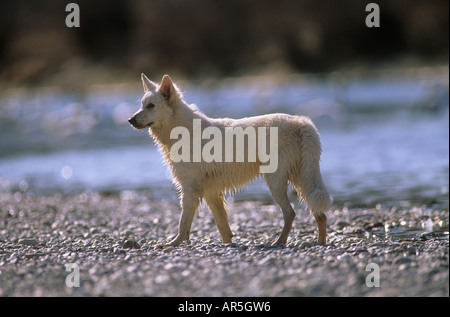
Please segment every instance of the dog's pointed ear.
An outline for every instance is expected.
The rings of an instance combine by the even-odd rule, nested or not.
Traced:
[[[150,90],[156,90],[157,85],[151,81],[146,77],[144,73],[142,73],[141,76],[142,83],[144,88],[144,91],[147,92]]]
[[[174,85],[172,80],[169,75],[165,74],[162,79],[161,82],[159,89],[159,93],[167,100],[169,100],[171,96],[175,93],[176,93],[176,89]]]
[[[181,99],[182,99],[182,92],[178,89],[177,85],[173,82],[169,75],[165,74],[162,78],[161,83],[158,89],[158,93],[170,104],[173,104],[176,100]]]

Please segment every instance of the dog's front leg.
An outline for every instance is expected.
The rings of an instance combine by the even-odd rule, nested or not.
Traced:
[[[217,195],[211,195],[204,197],[206,202],[210,209],[213,214],[216,224],[220,233],[222,237],[222,243],[231,243],[232,241],[233,234],[230,228],[227,215],[224,204],[225,203],[222,193]]]
[[[189,239],[190,230],[195,213],[199,205],[199,197],[191,192],[187,191],[189,192],[184,192],[181,198],[182,212],[181,217],[179,223],[178,233],[176,237],[168,244],[171,246],[178,246],[182,242]]]

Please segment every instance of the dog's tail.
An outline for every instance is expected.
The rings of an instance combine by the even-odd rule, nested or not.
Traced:
[[[301,127],[300,150],[300,154],[299,167],[295,176],[292,182],[301,199],[310,207],[312,213],[316,216],[321,216],[322,214],[330,209],[332,201],[329,193],[323,181],[320,169],[320,164],[321,147],[319,135],[313,123],[309,120],[308,124]]]

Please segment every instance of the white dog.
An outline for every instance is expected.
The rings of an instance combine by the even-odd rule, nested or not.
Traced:
[[[223,242],[230,243],[233,236],[225,209],[224,192],[234,190],[260,176],[264,177],[274,199],[281,207],[284,219],[284,226],[280,235],[274,244],[286,244],[295,214],[287,196],[288,184],[292,184],[301,198],[309,207],[318,225],[318,241],[325,245],[326,241],[326,211],[330,208],[331,202],[330,196],[322,180],[319,164],[321,152],[319,134],[309,118],[284,114],[271,114],[234,120],[229,118],[213,119],[200,112],[195,105],[188,105],[183,99],[181,93],[168,75],[164,75],[160,85],[155,84],[142,73],[141,77],[145,92],[141,102],[141,108],[129,119],[129,123],[136,129],[148,128],[166,161],[171,168],[174,182],[179,192],[182,210],[177,236],[168,244],[175,246],[188,239],[193,218],[201,200],[204,199],[212,212]],[[235,138],[237,147],[233,148]]]

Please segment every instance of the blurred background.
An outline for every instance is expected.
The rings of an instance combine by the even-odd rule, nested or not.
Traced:
[[[322,170],[337,205],[408,204],[412,202],[448,207],[449,111],[448,78],[449,2],[445,0],[415,0],[375,1],[380,7],[380,28],[368,28],[365,23],[367,1],[297,0],[268,1],[145,0],[75,1],[80,7],[80,28],[68,28],[65,23],[67,1],[46,0],[34,1],[17,0],[0,3],[0,190],[14,193],[15,200],[27,195],[60,193],[115,192],[145,188],[153,199],[176,199],[169,173],[162,164],[159,153],[146,132],[133,130],[127,123],[128,117],[138,109],[142,92],[140,76],[142,72],[157,83],[165,72],[170,74],[183,90],[187,102],[196,104],[209,116],[239,117],[277,112],[311,116],[321,133],[323,146]],[[257,181],[235,198],[271,200],[267,190]]]
[[[43,0],[2,2],[0,16],[0,54],[1,80],[16,84],[40,84],[44,79],[58,85],[64,77],[93,80],[106,80],[102,78],[86,78],[84,69],[88,69],[91,76],[98,69],[106,68],[121,74],[115,81],[135,78],[136,74],[145,71],[151,75],[172,72],[191,78],[233,76],[264,71],[277,72],[326,72],[338,68],[370,63],[426,62],[434,64],[448,61],[449,1],[441,0],[416,0],[376,1],[380,8],[381,28],[369,28],[365,25],[366,5],[371,1],[293,0],[272,1],[268,0],[226,1],[184,0],[76,1],[80,8],[81,28],[69,28],[65,26],[65,7],[71,1]]]

